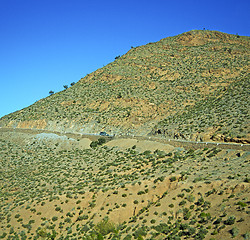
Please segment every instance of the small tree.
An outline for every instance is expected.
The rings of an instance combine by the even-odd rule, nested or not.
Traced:
[[[102,145],[106,142],[105,138],[100,138],[96,141],[91,142],[90,147],[92,148],[96,148],[98,146]]]
[[[68,89],[68,85],[65,85],[63,86],[65,90]]]
[[[101,145],[103,145],[105,142],[106,144],[106,142],[105,138],[99,138],[98,140],[98,144]]]
[[[49,90],[49,94],[52,95],[54,94],[54,91],[51,90],[50,92]]]
[[[75,82],[73,82],[70,84],[71,86],[75,85]]]

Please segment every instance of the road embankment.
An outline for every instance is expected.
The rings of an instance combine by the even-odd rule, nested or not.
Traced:
[[[52,131],[41,129],[37,129],[7,128],[0,128],[0,133],[3,132],[7,132],[33,134],[48,133],[52,133],[56,134],[60,136],[66,136],[69,138],[80,139],[87,138],[91,140],[91,141],[95,141],[100,138],[104,138],[108,141],[111,141],[113,139],[135,139],[139,141],[141,140],[145,140],[158,142],[171,145],[175,147],[185,148],[192,149],[215,148],[226,149],[233,149],[237,150],[250,151],[250,144],[227,143],[221,142],[199,142],[189,141],[177,139],[170,139],[157,137],[143,136],[126,135],[108,136],[101,136],[97,134],[86,134],[66,132],[62,132]]]

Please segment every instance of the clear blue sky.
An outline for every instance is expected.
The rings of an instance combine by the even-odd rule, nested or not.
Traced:
[[[250,26],[249,18],[250,0],[178,0],[97,0],[0,0],[0,117],[28,106],[36,101],[49,95],[50,90],[57,92],[63,90],[63,85],[68,85],[72,82],[77,82],[80,78],[113,61],[116,56],[124,54],[133,46],[137,46],[157,41],[163,38],[179,34],[194,29],[203,29],[216,30],[229,33],[249,36]]]

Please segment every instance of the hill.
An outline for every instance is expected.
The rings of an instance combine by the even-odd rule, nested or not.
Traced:
[[[94,72],[79,80],[74,86],[43,99],[24,109],[0,118],[0,127],[34,128],[65,132],[96,133],[104,131],[112,135],[158,135],[169,138],[176,138],[199,141],[220,141],[250,143],[249,126],[249,48],[250,38],[213,31],[203,30],[194,30],[172,37],[168,37],[157,42],[133,48],[127,53],[106,66]]]
[[[155,142],[116,138],[106,143],[96,144],[88,139],[76,139],[49,133],[42,133],[38,134],[6,131],[0,133],[0,239],[76,239],[95,240],[104,239],[131,240],[135,239],[160,240],[166,239],[173,240],[193,239],[197,240],[228,239],[249,239],[249,195],[249,151],[215,148],[185,149]]]

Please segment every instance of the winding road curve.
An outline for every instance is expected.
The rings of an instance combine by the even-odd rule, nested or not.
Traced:
[[[142,136],[128,135],[106,136],[101,136],[97,134],[86,134],[66,132],[48,131],[50,130],[38,129],[8,128],[1,128],[0,126],[0,133],[3,132],[14,132],[31,134],[48,133],[52,133],[56,134],[60,136],[65,135],[70,138],[80,139],[84,138],[88,138],[92,141],[94,141],[101,137],[106,139],[109,140],[116,139],[120,139],[124,138],[129,139],[146,140],[159,142],[162,143],[169,144],[176,147],[189,148],[195,149],[212,148],[231,149],[247,151],[250,151],[250,144],[229,143],[221,142],[222,143],[216,142],[198,142],[190,141],[175,139],[169,139],[158,137]]]

